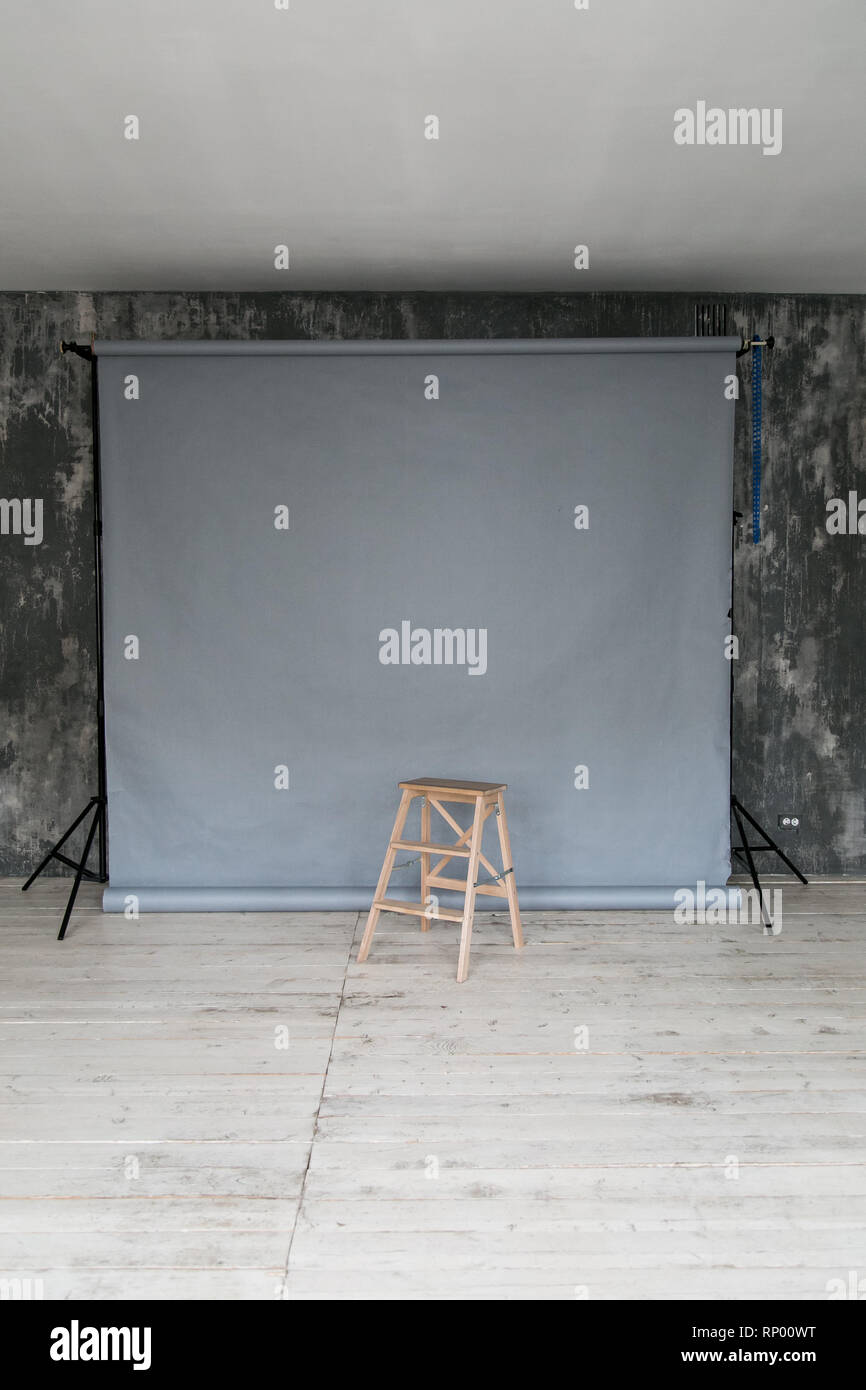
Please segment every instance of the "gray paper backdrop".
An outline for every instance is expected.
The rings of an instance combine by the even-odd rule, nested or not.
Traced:
[[[723,395],[736,340],[467,343],[97,344],[103,489],[110,876],[104,905],[116,909],[131,892],[148,908],[364,907],[378,875],[396,805],[398,779],[422,774],[505,781],[517,877],[523,906],[656,905],[681,886],[724,883],[729,871],[728,629],[734,404]],[[470,677],[465,666],[381,665],[379,633],[408,619],[415,628],[487,628],[487,673]],[[274,528],[274,508],[290,507],[289,531]],[[575,530],[574,507],[589,506],[589,530]],[[289,790],[274,789],[275,766],[289,767]],[[140,659],[124,658],[124,640],[139,637]],[[424,399],[428,375],[439,377],[439,400]],[[123,396],[128,374],[139,379],[140,399]],[[588,766],[588,789],[573,786],[578,764]],[[449,837],[434,813],[434,839]],[[391,888],[418,881],[407,870]]]

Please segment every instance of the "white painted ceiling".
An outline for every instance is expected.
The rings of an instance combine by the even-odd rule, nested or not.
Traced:
[[[592,0],[583,12],[570,0],[291,0],[287,12],[262,0],[0,0],[0,289],[707,289],[723,291],[866,292],[866,80],[865,0]],[[703,100],[711,106],[783,108],[783,148],[775,158],[752,146],[680,147],[673,142],[674,111]],[[289,270],[274,269],[274,246],[290,246]],[[439,116],[440,140],[424,139],[425,116]],[[575,245],[589,246],[589,270],[574,269]],[[140,118],[140,140],[123,138],[127,115]]]

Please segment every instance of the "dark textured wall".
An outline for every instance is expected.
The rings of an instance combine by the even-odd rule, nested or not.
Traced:
[[[21,536],[1,535],[2,631],[0,638],[0,873],[24,874],[95,791],[94,656],[89,367],[77,358],[58,356],[59,339],[64,338],[328,338],[681,335],[693,332],[693,303],[713,295],[596,294],[590,295],[449,294],[0,293],[0,497],[44,498],[43,544],[26,547]],[[762,542],[751,543],[750,369],[743,358],[737,422],[735,504],[745,514],[736,554],[737,622],[741,654],[735,668],[735,788],[743,801],[774,830],[778,812],[798,811],[804,823],[798,837],[780,835],[808,872],[857,873],[866,870],[866,569],[862,562],[864,537],[826,533],[826,499],[866,493],[866,296],[726,296],[729,331],[774,333],[777,344],[766,373],[764,397],[765,480]],[[670,516],[671,546],[684,519]]]

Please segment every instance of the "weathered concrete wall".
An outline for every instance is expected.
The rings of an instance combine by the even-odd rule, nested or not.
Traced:
[[[44,499],[44,540],[26,547],[21,536],[1,535],[2,633],[0,640],[0,873],[24,874],[95,791],[94,660],[89,367],[79,359],[58,356],[59,338],[174,338],[606,336],[692,334],[694,301],[714,300],[712,294],[259,294],[34,293],[0,295],[0,496]],[[826,499],[866,491],[866,297],[727,296],[729,330],[775,334],[777,343],[765,381],[764,537],[758,547],[751,543],[749,367],[743,366],[737,429],[735,502],[745,516],[736,560],[739,660],[735,667],[735,789],[746,804],[774,831],[778,812],[799,812],[804,824],[798,837],[782,836],[808,872],[851,873],[866,871],[866,569],[861,558],[866,537],[827,534]],[[682,519],[671,515],[671,546]]]

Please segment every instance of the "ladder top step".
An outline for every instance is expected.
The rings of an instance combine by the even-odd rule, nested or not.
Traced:
[[[422,777],[399,782],[398,786],[403,789],[416,790],[430,790],[442,796],[450,789],[464,794],[468,792],[480,795],[488,794],[505,790],[508,784],[465,780]]]
[[[417,841],[401,840],[390,841],[390,847],[405,851],[424,851],[434,856],[439,856],[443,855],[469,857],[471,852],[467,846],[461,846]]]
[[[435,913],[430,913],[428,907],[416,902],[405,902],[387,899],[379,899],[372,904],[375,909],[397,913],[403,913],[420,916],[429,916],[434,920],[443,920],[461,923],[463,919],[462,912],[452,910],[442,909]]]

